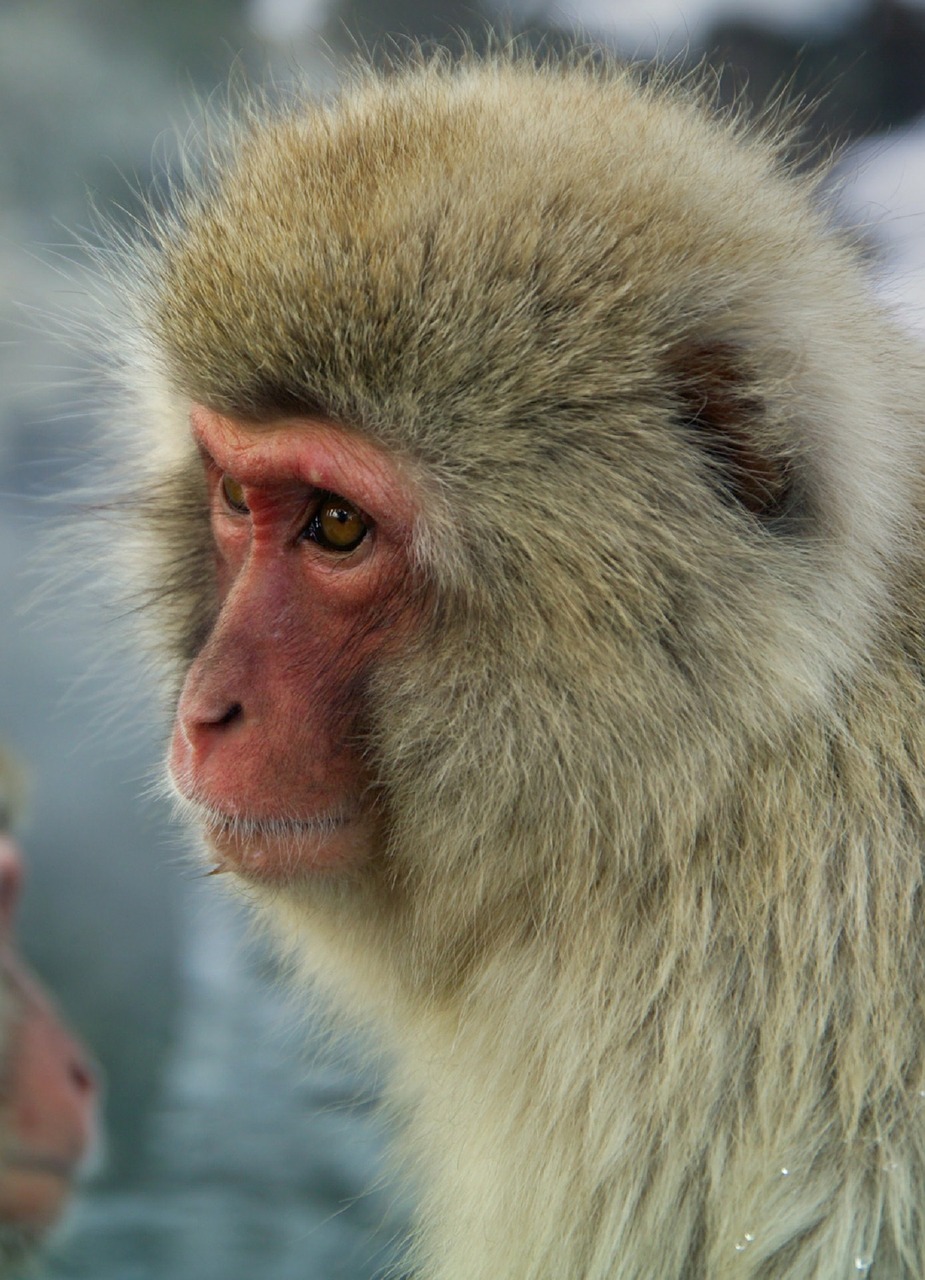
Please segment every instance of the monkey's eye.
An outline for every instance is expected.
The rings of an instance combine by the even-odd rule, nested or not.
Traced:
[[[228,509],[237,514],[248,514],[249,509],[245,500],[243,487],[228,475],[224,474],[221,480],[221,494],[224,502]]]
[[[344,553],[352,551],[362,542],[368,531],[368,525],[359,510],[352,504],[334,495],[324,496],[305,531],[305,536],[327,550]]]

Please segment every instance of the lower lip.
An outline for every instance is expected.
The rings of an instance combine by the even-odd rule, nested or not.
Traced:
[[[74,1177],[74,1165],[65,1159],[49,1155],[19,1153],[15,1153],[5,1158],[5,1168],[16,1173],[34,1175],[48,1176],[69,1182]]]
[[[321,873],[334,873],[351,869],[363,860],[361,849],[363,842],[359,823],[346,818],[328,828],[320,830],[296,827],[280,834],[244,836],[231,825],[219,822],[205,823],[204,830],[206,841],[220,860],[214,871],[230,871],[250,881],[281,884]]]

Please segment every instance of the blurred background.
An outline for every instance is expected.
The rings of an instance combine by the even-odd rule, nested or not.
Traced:
[[[126,225],[170,157],[195,105],[235,75],[284,83],[297,74],[319,91],[331,87],[341,57],[402,33],[440,42],[467,32],[478,46],[491,24],[539,43],[580,30],[630,56],[711,61],[724,99],[743,93],[759,104],[778,91],[815,105],[805,132],[810,144],[832,139],[845,148],[838,168],[840,209],[870,245],[885,298],[925,337],[925,0],[513,0],[504,8],[484,0],[0,0],[0,736],[28,763],[33,780],[30,818],[23,832],[30,872],[21,933],[25,950],[99,1060],[106,1079],[106,1139],[83,1193],[41,1271],[57,1280],[366,1280],[392,1266],[406,1208],[385,1182],[374,1104],[377,1080],[356,1070],[349,1047],[331,1048],[278,983],[273,966],[213,881],[201,880],[161,805],[148,797],[165,734],[143,670],[134,666],[94,566],[64,543],[59,565],[34,559],[50,527],[79,507],[85,468],[98,453],[96,390],[83,338],[67,341],[61,319],[89,310],[75,241],[92,225],[94,207]]]

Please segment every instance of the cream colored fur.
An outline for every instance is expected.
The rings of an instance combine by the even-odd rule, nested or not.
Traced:
[[[879,1280],[925,1277],[925,924],[922,907],[925,737],[921,488],[924,367],[873,304],[857,253],[831,226],[812,180],[789,173],[775,137],[709,111],[696,88],[577,58],[545,67],[501,56],[485,61],[422,60],[386,76],[360,71],[336,100],[251,108],[131,261],[123,418],[137,433],[154,627],[175,685],[208,626],[213,605],[207,528],[190,461],[185,412],[190,401],[256,418],[319,411],[393,449],[422,501],[414,564],[427,610],[417,638],[400,660],[384,664],[369,692],[367,754],[390,817],[388,840],[368,875],[338,886],[296,885],[259,903],[287,949],[349,1018],[373,1027],[396,1058],[392,1095],[419,1204],[412,1257],[426,1280],[834,1280],[865,1272]],[[790,507],[766,520],[725,497],[697,432],[711,414],[794,491]]]

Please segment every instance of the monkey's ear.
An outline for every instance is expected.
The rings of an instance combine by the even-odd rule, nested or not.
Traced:
[[[735,503],[763,521],[777,520],[790,509],[793,485],[791,460],[771,450],[767,431],[761,432],[766,413],[761,398],[747,380],[741,352],[731,343],[719,342],[711,345],[690,343],[672,352],[671,365],[681,424],[691,432],[694,442],[707,459],[717,487],[725,499]]]

